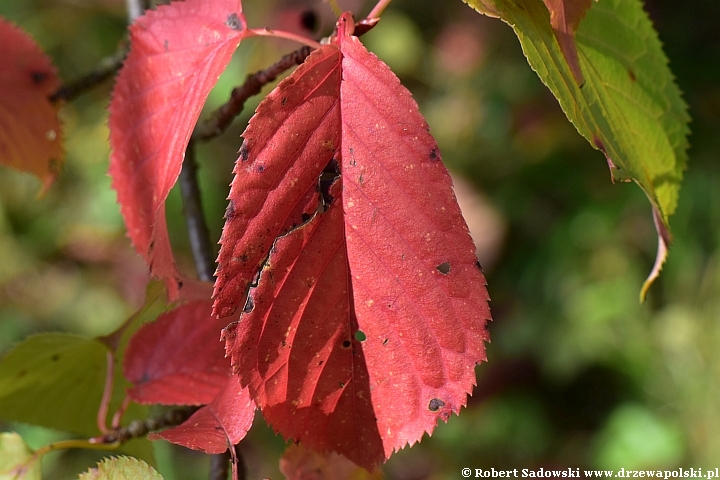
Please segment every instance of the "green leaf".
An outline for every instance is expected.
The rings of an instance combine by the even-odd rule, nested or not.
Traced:
[[[153,320],[167,308],[159,285],[156,281],[148,288],[146,304],[111,335],[97,339],[89,339],[77,335],[62,333],[48,333],[31,336],[8,352],[0,361],[0,419],[34,424],[87,436],[99,435],[96,419],[106,379],[108,354],[115,351],[115,363],[113,395],[109,411],[110,416],[119,407],[125,394],[125,387],[130,384],[122,377],[121,361],[124,350],[130,337],[143,323]],[[132,405],[124,416],[125,421],[148,416],[147,407]],[[126,445],[136,453],[146,452],[142,457],[151,460],[147,443],[137,441],[132,445]]]
[[[575,33],[580,64],[586,82],[581,86],[575,81],[551,27],[549,13],[542,0],[464,0],[481,13],[499,17],[514,28],[530,65],[554,94],[569,119],[592,146],[605,154],[614,180],[625,181],[633,180],[644,190],[653,206],[660,244],[656,265],[643,290],[659,271],[669,238],[668,219],[676,208],[682,176],[687,160],[686,154],[689,117],[685,103],[670,71],[658,37],[639,0],[603,0],[593,3]]]
[[[40,465],[38,459],[33,459],[32,451],[18,434],[14,433],[0,433],[0,480],[40,480],[41,476]]]
[[[118,457],[103,460],[97,468],[93,468],[79,476],[79,480],[162,480],[163,478],[158,472],[144,462],[140,460],[130,457]]]
[[[101,399],[106,372],[106,361],[107,347],[98,341],[64,333],[46,333],[30,337],[10,351],[0,362],[0,415],[2,419],[29,423],[90,436],[98,434],[95,418]]]

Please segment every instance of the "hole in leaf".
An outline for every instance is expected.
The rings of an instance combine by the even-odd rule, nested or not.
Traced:
[[[439,272],[445,275],[447,275],[450,271],[450,266],[449,262],[444,262],[436,267]]]
[[[438,411],[441,407],[445,406],[445,402],[439,399],[435,398],[434,398],[430,400],[429,405],[428,407],[430,411],[434,412]]]
[[[344,340],[346,341],[343,341],[342,346],[344,348],[349,348],[351,344],[352,343],[348,340]]]
[[[386,345],[389,341],[389,339],[387,338],[383,340],[382,345]]]
[[[332,158],[328,163],[319,178],[318,183],[318,190],[322,197],[322,201],[325,211],[333,203],[334,199],[332,195],[330,195],[330,188],[340,175],[339,167],[336,159]]]
[[[433,147],[430,152],[429,157],[429,158],[431,161],[435,161],[439,159],[440,158],[439,151],[437,147]]]
[[[357,341],[362,342],[366,340],[367,338],[367,337],[363,331],[359,330],[355,332],[355,338]]]
[[[479,261],[479,260],[475,262],[475,266],[482,272],[483,272],[483,269]]]
[[[253,311],[254,309],[254,301],[252,296],[248,296],[245,305],[243,309],[243,313],[249,313]]]

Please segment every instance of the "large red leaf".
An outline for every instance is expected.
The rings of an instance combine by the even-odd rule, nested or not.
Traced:
[[[61,128],[56,109],[47,98],[59,88],[60,81],[50,60],[30,37],[20,29],[0,17],[0,43],[2,50],[0,57],[0,163],[38,176],[46,189],[53,182],[62,165],[63,153],[61,142]]]
[[[411,96],[387,66],[365,50],[357,38],[344,32],[349,17],[342,17],[337,38],[317,51],[263,102],[248,127],[231,192],[229,213],[222,240],[215,311],[223,315],[245,301],[247,286],[261,266],[257,287],[251,289],[241,321],[226,328],[225,337],[234,367],[269,422],[278,431],[319,451],[333,450],[370,469],[407,444],[415,442],[464,405],[475,382],[474,366],[485,359],[486,323],[490,318],[484,277],[476,265],[475,248],[454,197],[448,173],[440,160],[439,151]],[[340,178],[328,186],[334,167],[339,168]]]
[[[130,237],[136,249],[147,261],[153,275],[166,280],[171,300],[177,298],[179,276],[176,269],[166,226],[164,203],[180,172],[185,149],[206,98],[241,41],[243,21],[240,0],[189,0],[159,7],[140,18],[130,27],[131,50],[117,80],[110,105],[110,141],[112,149],[110,171]]]
[[[227,320],[218,320],[211,316],[211,302],[207,300],[184,304],[160,316],[157,321],[143,326],[131,339],[125,355],[123,369],[125,377],[135,385],[128,392],[131,399],[138,403],[149,404],[156,403],[170,405],[200,405],[210,403],[227,382],[230,374],[230,363],[225,356],[220,339],[220,331],[228,324]]]
[[[236,377],[226,377],[226,384],[211,403],[201,408],[182,424],[159,433],[151,433],[148,438],[153,439],[162,438],[173,443],[210,454],[218,454],[223,452],[240,441],[251,427],[256,407],[249,394],[247,388],[242,388]]]

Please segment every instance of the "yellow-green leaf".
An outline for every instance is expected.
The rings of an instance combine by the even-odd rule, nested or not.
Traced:
[[[634,181],[645,191],[652,205],[657,226],[660,245],[655,267],[643,289],[644,293],[663,262],[669,237],[668,220],[676,208],[682,176],[687,160],[689,114],[675,82],[657,35],[639,0],[602,0],[594,2],[577,29],[575,35],[580,65],[586,82],[581,86],[576,82],[551,27],[550,16],[543,0],[464,0],[481,13],[499,17],[514,28],[530,65],[554,94],[569,119],[592,146],[605,154],[614,181]]]
[[[79,476],[79,480],[163,480],[163,477],[155,470],[144,462],[135,458],[129,457],[117,457],[103,460],[96,468],[92,468],[87,472],[83,473]]]
[[[0,480],[40,480],[41,477],[39,459],[33,459],[32,451],[18,434],[13,432],[7,433],[0,433]]]

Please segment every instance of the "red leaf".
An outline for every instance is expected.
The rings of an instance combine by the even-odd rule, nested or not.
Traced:
[[[166,280],[171,301],[178,297],[177,273],[167,230],[164,203],[180,172],[185,149],[206,98],[240,42],[242,35],[240,28],[244,20],[239,0],[188,0],[159,7],[137,20],[130,28],[131,51],[118,77],[110,107],[110,141],[112,149],[110,171],[130,237],[136,249],[149,264],[153,275]]]
[[[56,109],[47,98],[60,87],[60,81],[50,60],[36,43],[25,32],[6,21],[0,18],[0,44],[3,50],[0,60],[0,163],[36,175],[43,183],[43,188],[47,189],[53,182],[61,167],[63,159],[61,128]]]
[[[260,104],[243,135],[244,139],[231,188],[216,276],[214,313],[221,316],[230,315],[246,295],[248,287],[276,238],[286,233],[290,228],[303,222],[303,215],[311,214],[317,207],[318,178],[339,148],[340,115],[338,93],[340,78],[340,54],[336,47],[328,47],[317,53],[276,89]]]
[[[227,382],[230,374],[230,363],[225,357],[219,334],[228,321],[218,320],[211,316],[211,303],[207,301],[198,301],[182,305],[160,316],[156,322],[144,325],[131,339],[126,352],[124,362],[124,376],[135,385],[127,392],[133,401],[144,404],[156,403],[170,405],[200,405],[210,403]]]
[[[335,453],[321,454],[305,448],[301,445],[291,444],[286,450],[280,461],[280,470],[287,480],[381,480],[383,476],[380,469],[376,469],[371,473],[355,464],[346,458]]]
[[[370,469],[407,444],[412,444],[464,405],[475,382],[474,366],[485,359],[486,323],[490,318],[484,277],[476,265],[475,248],[452,192],[451,181],[414,100],[387,66],[367,52],[356,37],[343,34],[342,24],[337,39],[315,52],[262,103],[247,129],[230,196],[232,209],[223,233],[215,311],[223,314],[244,301],[246,286],[266,257],[256,289],[251,290],[242,320],[226,328],[225,337],[234,368],[274,429],[318,451],[335,451]],[[329,187],[328,174],[319,175],[334,157],[342,175]],[[306,224],[302,222],[311,211],[318,211]]]
[[[578,85],[584,84],[584,77],[580,66],[575,38],[575,34],[580,22],[585,16],[593,0],[543,0],[550,13],[551,25],[564,57],[569,66]]]
[[[246,388],[242,388],[235,377],[226,377],[226,384],[211,403],[201,408],[182,424],[159,433],[152,433],[147,437],[151,439],[162,438],[170,442],[210,454],[220,454],[243,439],[252,424],[256,407]]]

